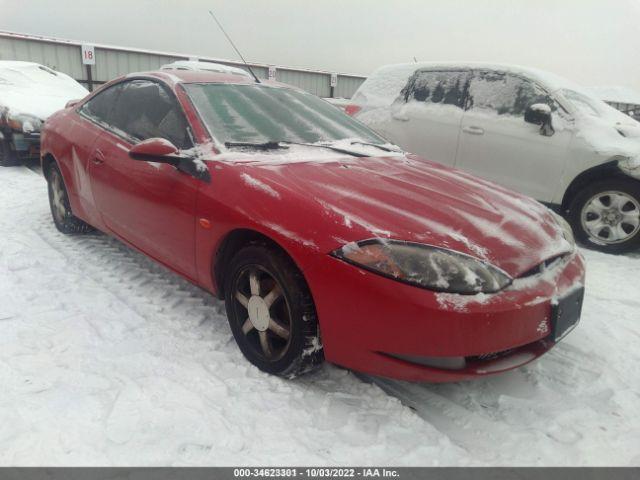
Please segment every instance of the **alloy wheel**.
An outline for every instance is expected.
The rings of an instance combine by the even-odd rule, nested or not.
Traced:
[[[67,214],[67,210],[65,205],[66,195],[61,177],[57,171],[54,171],[51,176],[51,198],[53,214],[55,215],[56,219],[59,223],[63,223]]]
[[[234,293],[236,317],[240,323],[241,330],[252,350],[267,361],[272,362],[279,360],[285,355],[291,342],[291,310],[280,284],[273,275],[261,266],[248,266],[237,275],[234,287]]]
[[[618,191],[606,191],[594,195],[585,205],[581,213],[581,223],[584,230],[596,241],[607,244],[615,244],[625,242],[637,234],[640,229],[640,204],[635,198],[626,193]]]

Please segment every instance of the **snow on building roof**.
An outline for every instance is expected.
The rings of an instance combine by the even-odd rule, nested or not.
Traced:
[[[588,87],[587,90],[600,99],[607,102],[640,105],[640,92],[628,87],[622,86],[601,86],[599,87]]]

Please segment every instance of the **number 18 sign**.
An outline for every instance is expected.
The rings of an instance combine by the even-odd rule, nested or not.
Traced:
[[[95,52],[94,47],[93,45],[89,45],[83,44],[81,48],[82,48],[82,63],[85,65],[95,65]]]

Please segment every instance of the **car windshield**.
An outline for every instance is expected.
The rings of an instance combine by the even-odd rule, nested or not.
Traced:
[[[561,92],[566,99],[579,111],[588,115],[599,117],[601,116],[600,111],[602,107],[598,104],[602,102],[600,101],[589,97],[583,94],[567,89],[563,89]]]
[[[365,126],[316,96],[287,88],[255,84],[230,84],[195,83],[183,85],[185,89],[213,137],[220,143],[246,142],[251,143],[284,142],[312,143],[319,142],[332,142],[345,139],[355,139],[374,144],[383,144],[387,142]]]

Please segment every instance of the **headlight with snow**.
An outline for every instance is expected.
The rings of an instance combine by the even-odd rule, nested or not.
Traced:
[[[640,177],[640,155],[636,156],[630,157],[625,157],[618,160],[618,165],[621,170],[627,174],[634,177]]]
[[[406,241],[378,239],[371,239],[358,242],[352,242],[333,252],[333,256],[359,267],[402,282],[430,290],[468,295],[480,293],[494,293],[501,290],[510,284],[512,280],[505,272],[485,262],[462,253],[436,247]]]
[[[20,114],[21,115],[10,116],[8,120],[8,124],[11,129],[25,133],[40,132],[43,122],[38,118],[32,115]]]
[[[575,239],[572,228],[568,222],[561,216],[552,211],[554,217],[560,227],[562,231],[563,236],[571,245],[575,245]]]

